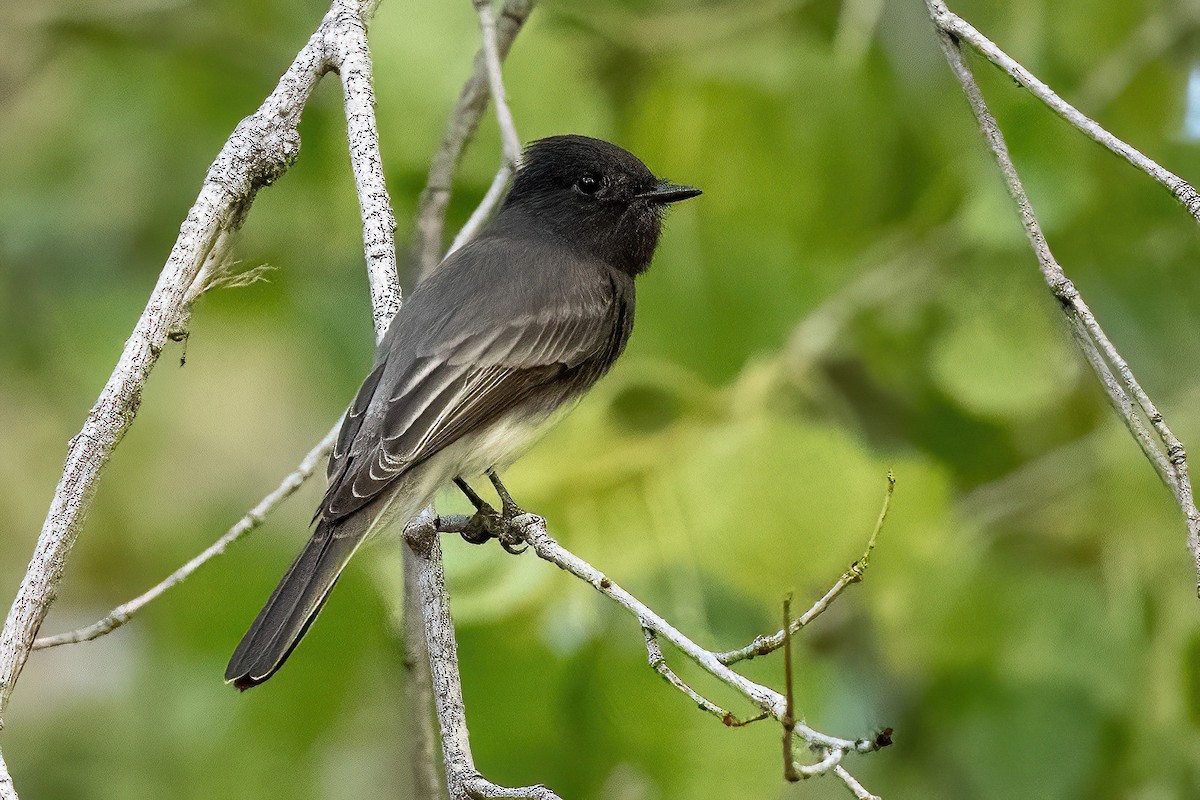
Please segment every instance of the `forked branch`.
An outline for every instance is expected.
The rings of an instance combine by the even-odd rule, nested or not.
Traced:
[[[1001,132],[962,53],[961,42],[966,42],[1009,74],[1077,128],[1134,164],[1167,188],[1200,220],[1200,205],[1194,188],[1100,127],[1064,101],[962,19],[950,12],[941,0],[926,0],[944,55],[964,91],[1017,209],[1046,283],[1060,305],[1080,350],[1094,369],[1114,409],[1174,496],[1184,515],[1187,527],[1186,543],[1197,575],[1197,592],[1200,596],[1200,514],[1194,502],[1185,449],[1099,324],[1088,305],[1053,256]]]

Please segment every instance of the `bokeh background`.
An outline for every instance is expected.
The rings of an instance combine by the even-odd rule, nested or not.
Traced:
[[[890,467],[899,479],[893,510],[866,578],[798,639],[799,709],[814,727],[850,737],[893,726],[896,746],[852,765],[868,788],[896,798],[1190,798],[1200,796],[1200,617],[1179,514],[1074,350],[957,84],[946,69],[920,2],[547,1],[534,14],[505,67],[513,109],[524,139],[575,131],[620,142],[668,177],[702,186],[706,195],[674,210],[654,269],[640,281],[638,325],[626,358],[584,404],[508,474],[509,485],[568,544],[709,647],[732,648],[776,626],[786,591],[806,606],[862,552]],[[6,4],[0,43],[0,591],[7,598],[21,577],[72,436],[115,362],[211,160],[238,119],[255,109],[325,11],[324,0],[202,3],[161,0]],[[288,668],[264,687],[240,696],[220,681],[227,656],[299,545],[322,487],[315,480],[249,539],[107,639],[33,655],[5,720],[4,753],[26,799],[407,797],[409,721],[395,611],[400,590],[397,550],[384,544],[357,560]],[[168,349],[149,383],[138,421],[111,461],[45,631],[83,624],[150,586],[209,543],[290,471],[343,408],[372,359],[368,296],[337,81],[325,80],[304,114],[299,163],[257,201],[235,251],[246,267],[271,266],[267,281],[203,297],[187,345]],[[446,541],[475,758],[495,781],[549,784],[571,799],[846,798],[836,780],[783,785],[774,725],[726,730],[649,671],[637,626],[586,586],[537,560]],[[1064,125],[995,70],[978,67],[1057,255],[1183,439],[1200,453],[1200,230],[1161,188]],[[1184,176],[1200,177],[1200,145],[1189,135],[1188,76],[1200,61],[1196,3],[1146,0],[959,0],[951,5],[1083,109]],[[403,248],[427,165],[478,41],[470,2],[384,1],[372,29],[383,153]],[[485,190],[499,157],[490,120],[465,163],[450,218],[460,224]],[[739,712],[749,707],[675,657],[680,674]],[[781,661],[758,659],[747,674],[781,687]]]

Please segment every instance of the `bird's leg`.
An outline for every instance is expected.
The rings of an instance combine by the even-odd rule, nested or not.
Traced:
[[[492,538],[500,538],[495,531],[499,528],[501,520],[500,514],[477,494],[467,482],[460,477],[455,477],[454,482],[476,508],[476,512],[469,520],[460,534],[463,539],[469,543],[478,545],[483,544]]]
[[[493,467],[487,471],[487,475],[501,500],[502,506],[501,514],[502,532],[499,537],[502,547],[511,554],[519,554],[524,552],[527,548],[518,537],[508,532],[508,523],[515,518],[526,513],[514,501]]]

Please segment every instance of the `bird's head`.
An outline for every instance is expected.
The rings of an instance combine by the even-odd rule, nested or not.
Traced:
[[[657,178],[635,155],[609,142],[577,135],[560,135],[536,141],[523,154],[512,187],[501,212],[502,224],[526,226],[552,234],[634,276],[648,268],[659,239],[664,211],[668,204],[700,195],[701,190]]]

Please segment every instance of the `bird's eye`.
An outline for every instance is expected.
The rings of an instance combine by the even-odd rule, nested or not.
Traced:
[[[575,188],[582,193],[588,195],[593,195],[598,192],[602,184],[600,178],[594,174],[586,174],[579,178],[575,184]]]

